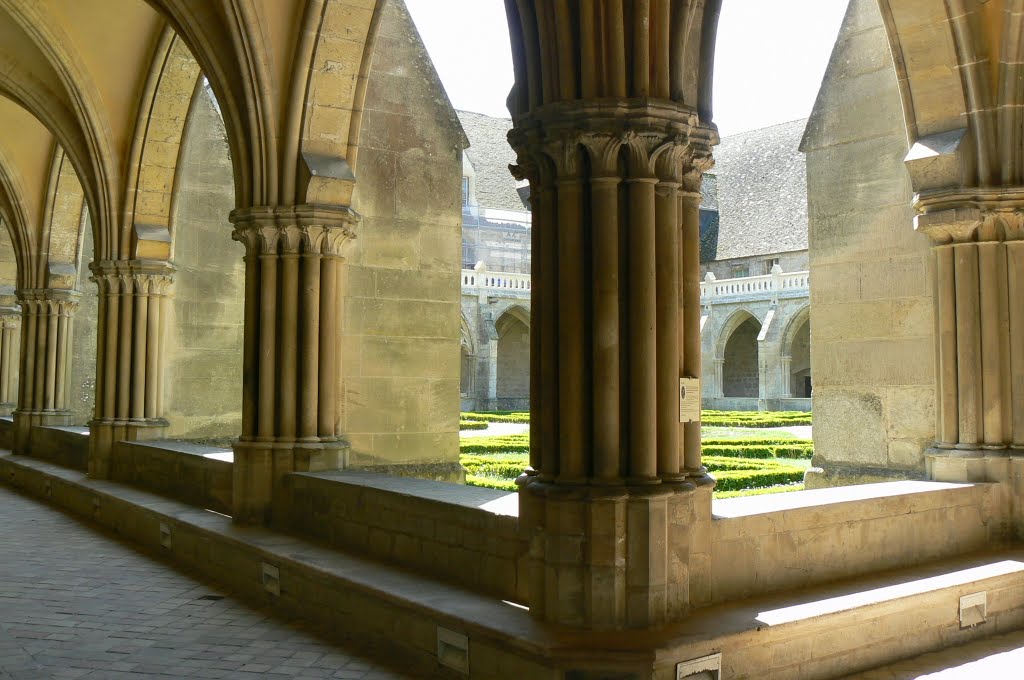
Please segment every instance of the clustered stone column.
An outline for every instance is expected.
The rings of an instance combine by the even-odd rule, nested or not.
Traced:
[[[950,459],[981,458],[991,453],[1024,448],[1024,209],[1018,207],[970,206],[928,211],[917,217],[917,228],[932,238],[935,273],[936,373],[936,440],[930,463],[934,475],[946,478],[964,475],[949,472],[964,466],[951,464]],[[979,469],[965,476],[979,479],[987,476]],[[934,468],[937,453],[939,469]]]
[[[162,438],[169,423],[163,416],[163,381],[166,305],[174,270],[169,261],[121,260],[92,262],[92,279],[98,287],[96,395],[95,416],[90,425],[89,475],[99,478],[108,478],[117,463],[111,459],[115,443],[124,440],[148,440]]]
[[[244,244],[246,269],[242,436],[235,446],[233,500],[235,522],[260,524],[270,521],[274,489],[284,475],[293,471],[310,471],[345,467],[348,446],[340,434],[341,371],[342,277],[343,248],[352,237],[357,215],[347,208],[300,207],[289,209],[253,209],[233,212],[234,239]]]
[[[0,415],[8,416],[12,414],[16,406],[17,397],[18,351],[20,344],[20,330],[21,312],[17,306],[7,304],[0,306]]]
[[[516,173],[530,180],[533,218],[531,405],[534,420],[530,468],[521,480],[520,525],[530,541],[528,595],[532,614],[550,622],[593,628],[650,627],[679,617],[688,609],[688,548],[699,503],[694,502],[698,488],[709,497],[713,482],[701,464],[699,421],[680,422],[680,378],[700,378],[699,185],[702,171],[710,167],[714,131],[698,124],[695,113],[679,105],[635,100],[604,106],[578,102],[539,108],[518,121],[509,139],[520,157]]]
[[[19,393],[17,407],[14,412],[15,430],[15,451],[29,453],[31,428],[40,425],[69,425],[71,414],[68,403],[72,345],[72,327],[74,314],[78,306],[78,292],[71,290],[45,289],[18,289],[17,298],[22,310]]]

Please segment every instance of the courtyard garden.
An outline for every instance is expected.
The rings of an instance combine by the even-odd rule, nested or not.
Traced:
[[[802,490],[804,473],[809,467],[814,448],[810,438],[811,413],[806,412],[744,412],[704,411],[702,415],[703,463],[716,480],[715,498]],[[529,463],[529,412],[468,412],[461,415],[460,461],[467,471],[467,484],[511,491],[517,490],[514,481]]]

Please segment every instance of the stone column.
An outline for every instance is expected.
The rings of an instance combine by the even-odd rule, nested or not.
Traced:
[[[10,305],[0,306],[0,415],[10,416],[16,407],[18,386],[18,360],[20,341],[21,310],[16,306]]]
[[[487,399],[492,408],[497,408],[496,403],[497,398],[498,350],[498,345],[499,339],[496,337],[490,337],[486,346],[487,358]]]
[[[781,377],[782,395],[783,398],[793,398],[791,379],[791,365],[792,359],[790,355],[781,355],[781,361],[782,373]]]
[[[916,226],[932,239],[935,277],[936,375],[936,436],[934,448],[926,452],[931,477],[947,481],[992,481],[991,462],[1024,447],[1024,320],[1024,210],[958,207],[925,212],[917,217]]]
[[[714,396],[720,398],[724,397],[724,358],[716,358],[714,359],[715,379],[713,387],[714,392]]]
[[[518,174],[530,180],[534,214],[532,398],[531,467],[520,480],[520,525],[529,543],[527,593],[532,614],[545,621],[595,629],[645,628],[680,618],[689,608],[689,551],[702,517],[709,518],[711,481],[700,462],[699,423],[680,422],[680,378],[700,376],[700,297],[698,193],[701,172],[709,167],[714,131],[698,125],[694,113],[680,106],[628,101],[605,107],[581,102],[538,110],[518,120],[510,139],[519,156]]]
[[[126,440],[149,440],[163,438],[168,422],[163,416],[163,381],[166,305],[174,270],[168,261],[118,260],[92,262],[92,280],[98,285],[96,392],[95,415],[90,424],[89,475],[98,478],[107,478],[116,473],[116,462],[112,459],[115,442]]]
[[[269,523],[275,487],[286,473],[341,468],[346,464],[348,446],[340,431],[341,397],[342,249],[354,235],[352,228],[357,216],[348,209],[324,209],[304,205],[298,208],[254,208],[232,212],[233,238],[244,245],[246,267],[242,434],[234,449],[234,521],[241,523]]]
[[[71,290],[39,289],[18,289],[17,297],[22,310],[19,393],[17,407],[14,411],[15,433],[15,450],[20,453],[30,453],[31,427],[42,425],[70,425],[71,412],[68,406],[73,316],[78,306],[78,292]]]

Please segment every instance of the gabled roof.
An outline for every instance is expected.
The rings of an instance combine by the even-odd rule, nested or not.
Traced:
[[[516,155],[507,141],[507,133],[513,127],[509,118],[498,118],[467,111],[457,111],[460,121],[471,145],[465,151],[475,171],[475,194],[479,205],[485,208],[522,211],[526,209],[516,189],[516,181],[507,167],[516,163]]]
[[[717,241],[714,259],[726,259],[802,250],[807,249],[807,199],[805,158],[798,148],[807,120],[799,120],[725,137],[714,150],[716,162],[712,172],[705,176],[703,208],[719,210]],[[716,193],[717,206],[709,205],[708,193]],[[718,191],[708,191],[715,185]]]

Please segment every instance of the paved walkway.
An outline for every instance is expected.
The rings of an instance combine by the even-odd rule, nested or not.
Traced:
[[[850,676],[844,680],[1016,680],[1024,677],[1024,630],[992,637],[899,662],[883,668]]]
[[[353,644],[340,648],[299,623],[270,618],[268,613],[243,604],[218,588],[189,577],[53,509],[0,487],[0,680],[52,680],[68,678],[101,678],[109,680],[156,678],[342,678],[368,680],[399,680],[412,677],[392,671],[372,660],[367,649]]]

